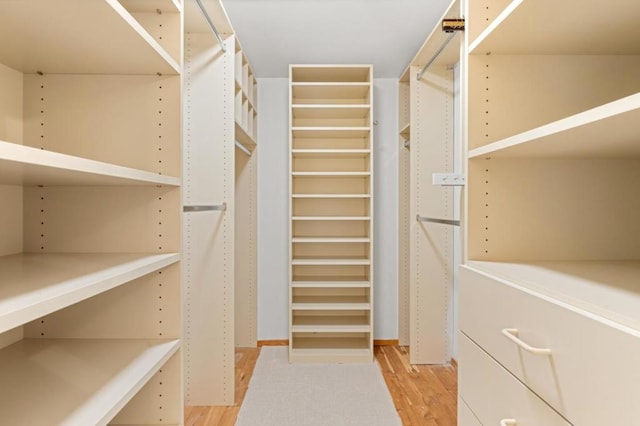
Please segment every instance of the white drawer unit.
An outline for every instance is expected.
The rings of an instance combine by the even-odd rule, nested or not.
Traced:
[[[514,265],[488,262],[471,262],[460,271],[460,329],[550,405],[572,422],[579,425],[635,424],[640,417],[640,407],[637,403],[640,392],[640,371],[635,367],[640,357],[640,333],[635,329],[583,309],[588,300],[559,295],[552,297],[543,291],[544,286],[535,287],[525,279],[534,276],[534,270],[543,280],[542,268],[534,269],[523,265],[518,269]],[[514,282],[498,278],[508,267]],[[466,381],[465,373],[470,368],[461,361],[461,381]],[[515,278],[515,270],[526,272],[521,279]]]
[[[482,425],[518,426],[533,425],[556,426],[570,424],[506,370],[466,336],[462,333],[459,339],[460,374],[459,387],[459,394],[464,403],[472,407],[473,413],[464,415],[459,419],[459,425],[474,425],[479,423],[473,421],[477,418]]]

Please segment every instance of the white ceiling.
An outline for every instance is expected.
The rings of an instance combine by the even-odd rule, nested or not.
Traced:
[[[258,77],[288,77],[288,65],[298,63],[354,63],[373,64],[375,78],[397,78],[409,63],[449,4],[451,0],[222,0],[238,37]]]

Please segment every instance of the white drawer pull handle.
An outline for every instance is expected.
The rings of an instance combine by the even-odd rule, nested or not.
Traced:
[[[525,350],[531,353],[539,355],[551,355],[551,349],[545,348],[536,348],[529,345],[517,337],[518,333],[518,329],[512,329],[506,328],[501,331],[503,335],[515,343],[520,347]]]
[[[515,419],[502,419],[500,422],[500,426],[516,426],[517,424]]]

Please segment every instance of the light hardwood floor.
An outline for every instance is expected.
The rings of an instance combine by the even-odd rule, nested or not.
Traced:
[[[434,366],[410,365],[408,348],[399,346],[377,346],[375,350],[375,355],[393,399],[396,408],[404,426],[455,426],[457,406],[457,368],[448,366]],[[260,351],[260,348],[238,348],[236,352],[236,405],[228,407],[185,407],[185,426],[234,426]]]

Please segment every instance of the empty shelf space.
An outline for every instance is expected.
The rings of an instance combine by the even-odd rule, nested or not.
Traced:
[[[0,44],[0,62],[19,71],[32,74],[38,71],[51,74],[180,74],[180,66],[131,15],[117,0],[91,1],[68,1],[53,0],[49,1],[0,1],[0,39],[12,42]],[[61,19],[52,19],[53,15]]]
[[[371,69],[370,66],[346,66],[342,65],[338,66],[325,65],[292,65],[291,70],[291,82],[366,82],[370,80]]]
[[[367,316],[355,315],[310,315],[297,315],[294,313],[293,317],[292,332],[308,332],[321,333],[325,332],[340,333],[367,333],[371,331],[371,327]]]
[[[640,54],[640,46],[637,42],[640,38],[640,28],[635,20],[640,14],[640,3],[634,0],[624,0],[616,3],[616,13],[609,16],[596,7],[587,7],[577,8],[569,2],[558,2],[554,0],[513,0],[503,11],[469,46],[469,51],[474,54],[566,54],[594,55],[599,54]]]
[[[370,243],[370,238],[364,237],[341,237],[323,238],[301,237],[296,237],[292,238],[292,243]]]
[[[357,199],[367,199],[371,198],[371,194],[292,194],[292,198],[307,199],[348,199],[352,198]]]
[[[2,280],[0,287],[0,333],[21,325],[55,311],[69,306],[179,261],[179,253],[153,255],[137,254],[23,254],[0,257],[0,276]]]
[[[293,216],[292,219],[294,221],[369,221],[371,217],[367,216]]]
[[[53,186],[72,185],[76,186],[115,185],[157,185],[180,186],[179,178],[120,166],[54,152],[42,150],[12,143],[0,141],[0,184],[15,185],[40,185]]]
[[[369,156],[371,152],[369,149],[292,149],[292,156],[295,158],[365,158]]]
[[[292,127],[292,133],[294,138],[346,138],[344,139],[353,138],[363,138],[368,136],[370,132],[370,127]]]
[[[235,125],[235,139],[244,147],[252,152],[256,145],[256,141],[254,139],[244,127],[240,123],[236,122]]]
[[[371,172],[365,171],[317,171],[297,172],[296,171],[292,172],[292,177],[367,177],[371,175]]]
[[[370,309],[370,304],[367,296],[294,296],[292,302],[292,310],[368,310]]]
[[[372,86],[368,83],[291,83],[293,103],[296,105],[305,104],[316,105],[320,104],[335,105],[335,104],[356,105],[369,104],[369,93]]]
[[[469,158],[486,156],[499,157],[542,157],[549,158],[572,157],[595,157],[640,158],[640,147],[637,130],[640,119],[640,93],[635,94],[522,133],[469,151]]]
[[[503,279],[518,286],[549,296],[581,309],[634,329],[640,332],[640,285],[640,261],[550,261],[528,262],[502,262],[470,261],[466,264],[471,269]]]
[[[180,347],[179,340],[165,341],[135,340],[26,339],[0,350],[0,375],[2,382],[0,389],[0,410],[3,424],[39,425],[50,424],[81,425],[107,424],[166,362]],[[33,404],[37,404],[37,409],[29,409]]]
[[[368,118],[370,113],[370,106],[367,104],[294,104],[292,107],[292,114],[293,118],[331,119],[361,119]]]
[[[370,259],[364,258],[356,258],[343,257],[339,258],[296,258],[292,259],[292,265],[358,265],[370,265],[371,262]]]
[[[325,280],[321,281],[319,280],[307,279],[303,277],[294,277],[294,281],[292,283],[292,288],[369,288],[371,283],[367,280],[349,280],[350,277],[331,277],[331,280]]]

